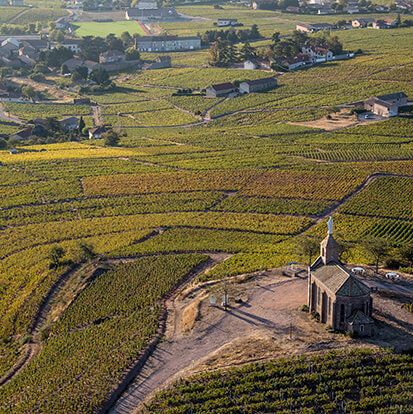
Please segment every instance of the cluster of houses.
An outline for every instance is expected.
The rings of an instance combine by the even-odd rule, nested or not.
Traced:
[[[21,35],[23,36],[7,37],[0,37],[0,63],[5,66],[11,67],[17,69],[27,67],[33,67],[38,61],[41,52],[63,46],[75,53],[80,52],[80,39],[66,39],[60,42],[54,42],[36,35]]]
[[[300,23],[296,25],[296,30],[301,32],[308,33],[314,33],[322,31],[330,31],[344,29],[361,28],[388,29],[397,27],[398,22],[396,18],[377,19],[365,17],[361,17],[350,21],[344,25],[343,24],[317,23]]]
[[[234,84],[229,82],[219,84],[215,84],[210,86],[206,88],[205,92],[205,96],[211,98],[229,97],[233,97],[237,96],[241,94],[247,94],[257,92],[262,92],[267,91],[273,89],[277,87],[277,79],[273,77],[264,78],[244,81],[240,83],[238,87]]]
[[[54,49],[58,47],[64,47],[72,51],[76,55],[63,63],[70,73],[77,68],[83,66],[87,68],[89,73],[98,68],[103,68],[109,72],[113,72],[130,68],[140,68],[145,63],[135,60],[127,60],[125,53],[117,50],[112,50],[101,53],[97,62],[83,59],[77,56],[81,51],[80,45],[82,39],[72,38],[66,38],[62,41],[56,42],[51,41],[47,38],[43,38],[37,35],[24,35],[12,37],[0,37],[0,64],[15,69],[34,67],[38,62],[41,52]],[[150,62],[145,68],[170,67],[170,58],[168,63],[168,58],[164,58],[159,61]]]
[[[355,56],[354,52],[344,52],[338,55],[334,55],[332,51],[327,48],[308,45],[302,46],[301,52],[296,55],[292,57],[286,57],[278,59],[274,63],[285,70],[291,71],[331,61],[344,60],[353,58]]]
[[[290,13],[314,14],[321,15],[346,14],[354,14],[370,12],[380,13],[390,12],[390,6],[379,4],[371,4],[365,3],[363,6],[360,2],[353,0],[348,1],[344,4],[339,4],[339,1],[326,0],[299,0],[297,6],[287,6],[284,11]],[[276,8],[277,4],[274,0],[253,0],[251,3],[251,7],[255,10],[263,9],[272,10]],[[395,5],[396,11],[406,12],[413,11],[413,4],[407,0],[396,0]]]
[[[162,21],[171,21],[179,19],[179,16],[176,11],[174,7],[159,7],[156,0],[140,0],[135,7],[128,8],[125,12],[125,16],[126,20],[139,20],[143,22]]]
[[[398,92],[389,94],[372,97],[364,102],[364,109],[374,114],[385,118],[389,117],[398,116],[400,107],[405,107],[408,103],[408,96],[403,92]]]

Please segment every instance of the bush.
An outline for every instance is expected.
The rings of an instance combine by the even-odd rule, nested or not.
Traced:
[[[413,274],[413,267],[400,267],[399,271],[400,270],[402,272],[406,273]]]
[[[392,258],[387,258],[385,262],[385,267],[389,269],[399,269],[400,265],[400,261],[396,259]]]
[[[307,312],[307,313],[309,312],[309,308],[308,305],[302,305],[301,310],[303,312]]]
[[[45,80],[45,76],[44,74],[39,72],[34,72],[36,73],[32,73],[29,77],[29,79],[39,82],[41,82]]]

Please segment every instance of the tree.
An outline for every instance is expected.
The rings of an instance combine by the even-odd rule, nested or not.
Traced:
[[[108,34],[105,39],[105,41],[109,50],[115,50],[124,51],[124,45],[121,39],[117,38],[114,34]]]
[[[93,246],[83,241],[82,241],[79,243],[79,247],[81,251],[81,259],[82,261],[86,261],[92,259],[97,256],[96,255]]]
[[[307,264],[310,266],[314,257],[317,253],[319,250],[319,244],[314,238],[306,236],[305,236],[298,238],[297,247],[297,252],[301,255],[305,256],[308,260]]]
[[[245,61],[246,60],[254,59],[256,56],[257,55],[256,50],[255,48],[251,46],[249,42],[245,42],[247,43],[244,43],[240,50],[240,51],[239,55],[241,59]]]
[[[100,85],[103,85],[108,83],[109,79],[109,75],[107,71],[103,68],[99,68],[101,67],[95,69],[90,73],[89,78],[89,79],[95,82]]]
[[[64,63],[61,67],[61,73],[62,75],[69,74],[70,72],[67,65],[65,64]]]
[[[400,255],[402,259],[403,260],[409,263],[410,266],[413,266],[413,243],[412,243],[404,245],[400,249]]]
[[[119,134],[112,130],[111,130],[107,132],[101,137],[104,139],[105,146],[118,146],[120,141]]]
[[[87,79],[89,71],[87,67],[83,66],[78,66],[80,67],[75,68],[72,73],[72,80],[75,81],[82,81]]]
[[[237,52],[235,46],[231,43],[227,42],[223,50],[221,61],[221,63],[225,65],[225,66],[229,66],[233,63],[237,61]]]
[[[78,129],[81,134],[86,125],[85,122],[83,118],[83,116],[81,116],[79,122]]]
[[[258,39],[262,37],[258,29],[258,26],[255,24],[254,23],[251,27],[250,32],[250,38],[253,39]]]
[[[33,101],[37,95],[37,93],[32,86],[28,85],[22,87],[22,92],[23,96],[24,96],[32,100]]]
[[[131,47],[126,50],[125,55],[127,61],[136,60],[140,60],[140,54],[138,50],[134,47]]]
[[[379,267],[380,262],[385,258],[388,253],[390,247],[387,239],[375,237],[370,237],[365,239],[362,244],[364,248],[372,257],[374,261],[375,265],[375,272],[378,273]]]
[[[8,145],[7,141],[3,138],[0,138],[0,149],[6,149]]]
[[[54,246],[51,250],[49,254],[49,258],[50,262],[49,267],[51,269],[57,269],[61,264],[61,260],[64,256],[65,255],[65,251],[63,247],[59,246]]]
[[[126,31],[121,34],[120,38],[123,43],[124,47],[128,47],[133,43],[133,39],[129,32],[127,31]]]
[[[276,32],[272,35],[272,39],[273,43],[277,43],[281,40],[280,37],[280,32]]]
[[[104,52],[108,50],[108,46],[104,39],[100,37],[85,36],[80,43],[81,55],[86,59],[92,60],[97,62],[99,59],[99,55]]]

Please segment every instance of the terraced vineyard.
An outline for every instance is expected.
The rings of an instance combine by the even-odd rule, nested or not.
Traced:
[[[369,236],[386,237],[394,249],[413,242],[413,165],[412,161],[413,121],[408,115],[378,122],[368,121],[330,131],[308,123],[332,112],[337,107],[377,94],[402,90],[412,97],[412,27],[385,31],[351,30],[338,33],[348,49],[366,52],[353,60],[330,63],[299,72],[278,75],[279,87],[271,92],[228,99],[208,99],[200,95],[172,96],[180,87],[201,90],[213,83],[267,77],[268,72],[206,67],[207,50],[174,53],[171,69],[122,74],[112,77],[117,87],[110,92],[89,95],[99,107],[104,121],[121,128],[120,145],[110,148],[101,139],[34,146],[12,141],[19,151],[0,150],[0,321],[0,379],[21,359],[32,340],[39,348],[38,353],[0,389],[0,411],[10,413],[98,412],[123,375],[154,334],[162,297],[195,267],[215,252],[227,257],[198,279],[210,280],[277,267],[306,259],[297,252],[297,240],[304,235],[323,237],[326,217],[333,214],[338,237],[348,246],[343,258],[351,263],[371,264],[372,260],[360,243]],[[334,412],[339,397],[345,400],[348,410],[392,413],[391,402],[403,412],[410,412],[405,400],[411,391],[408,374],[412,362],[405,356],[360,353],[332,367],[333,357],[274,362],[268,365],[240,368],[237,380],[246,380],[237,386],[228,372],[219,380],[212,373],[180,385],[157,399],[151,407],[154,412],[183,412],[190,407],[199,412],[236,412],[233,398],[249,412],[281,410],[280,399],[287,399],[296,412],[318,412],[315,406]],[[42,335],[32,329],[44,301],[66,275],[98,260],[85,255],[85,243],[102,261],[115,267],[93,280],[87,279],[72,303]],[[23,120],[49,116],[83,116],[91,123],[91,106],[50,103],[4,103],[6,112]],[[273,30],[275,20],[286,30],[295,25],[294,15],[283,16],[279,13],[257,11],[265,31]],[[65,249],[60,264],[53,266],[51,254],[56,246]],[[17,128],[1,120],[0,135],[7,135]],[[225,13],[210,6],[195,6],[203,13]],[[198,390],[205,390],[205,400],[197,400]],[[352,394],[341,393],[345,383],[350,386]],[[213,21],[201,21],[200,27],[208,27]],[[201,120],[208,110],[212,121]],[[309,21],[331,17],[306,17]],[[175,22],[167,25],[173,31],[177,30]],[[305,387],[294,386],[304,380]],[[307,371],[314,365],[317,373]],[[350,379],[349,371],[358,375]],[[128,263],[119,264],[120,257]]]

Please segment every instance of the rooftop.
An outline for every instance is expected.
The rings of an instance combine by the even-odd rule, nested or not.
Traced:
[[[327,289],[339,296],[362,296],[368,294],[370,290],[367,286],[350,273],[345,267],[337,263],[324,265],[318,268],[312,273],[314,277],[325,285]]]
[[[227,82],[228,83],[215,84],[210,87],[217,91],[222,90],[233,89],[236,87],[231,83]]]

